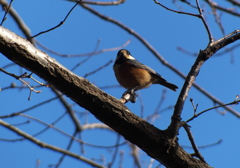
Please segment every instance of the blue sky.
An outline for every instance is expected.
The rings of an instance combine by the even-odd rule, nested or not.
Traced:
[[[166,10],[157,5],[152,1],[127,1],[123,4],[116,6],[91,6],[103,14],[119,21],[134,30],[149,42],[164,58],[169,63],[185,74],[188,73],[196,57],[181,52],[176,48],[180,47],[192,53],[197,53],[208,45],[208,37],[205,29],[200,19],[190,16],[177,14]],[[176,92],[167,90],[165,99],[160,109],[162,109],[175,104],[184,80],[172,71],[163,65],[148,51],[146,47],[130,34],[109,22],[102,20],[80,7],[76,7],[67,20],[62,26],[50,32],[40,35],[36,39],[45,46],[54,51],[65,54],[79,54],[93,52],[100,39],[99,49],[113,48],[123,45],[127,40],[131,40],[130,44],[125,47],[137,59],[155,70],[170,82],[176,84],[180,89]],[[221,168],[230,167],[237,167],[240,146],[238,140],[240,135],[238,128],[240,124],[239,119],[227,111],[224,115],[212,110],[189,123],[197,145],[203,146],[222,140],[221,144],[206,148],[200,148],[200,152],[208,163],[213,167]],[[240,93],[239,63],[240,59],[238,56],[240,49],[238,48],[220,56],[212,56],[203,66],[197,78],[196,82],[215,97],[226,103],[232,102]],[[23,0],[13,2],[13,6],[30,29],[33,35],[57,25],[66,15],[74,4],[66,1],[53,0],[31,1]],[[34,167],[38,158],[41,162],[39,167],[46,167],[50,164],[56,164],[61,154],[41,148],[26,140],[14,142],[0,142],[0,147],[2,151],[0,167]],[[53,93],[47,88],[42,87],[40,94],[33,93],[30,101],[27,100],[29,93],[28,89],[3,90],[0,94],[1,103],[0,110],[2,115],[20,111],[53,97]],[[125,105],[137,115],[141,116],[141,101],[144,106],[143,118],[153,113],[162,95],[164,87],[155,85],[140,91],[140,97],[135,104],[129,103]],[[40,119],[49,124],[66,112],[56,100],[27,112],[26,114]],[[192,98],[198,106],[197,113],[214,106],[213,102],[194,88],[190,89],[182,114],[183,121],[189,119],[193,114],[193,108],[188,98]],[[111,51],[95,55],[74,71],[77,75],[82,76],[115,59],[117,51]],[[85,131],[82,136],[84,141],[92,144],[109,146],[115,144],[118,136],[110,131],[97,129]],[[86,78],[98,87],[117,85],[112,68],[113,63],[95,74]],[[46,133],[37,136],[40,140],[64,148],[68,145],[69,138],[50,128]],[[101,158],[103,155],[108,163],[111,159],[114,149],[107,150],[97,149],[86,145],[84,154],[80,154],[88,158]],[[218,39],[224,37],[214,19],[208,6],[204,3],[205,16],[214,38]],[[226,34],[230,33],[239,28],[239,18],[223,13],[221,19]],[[52,57],[68,68],[72,68],[87,57],[63,58],[44,50]],[[87,113],[87,116],[80,118],[81,124],[99,122],[95,117],[66,98],[79,116]],[[160,113],[159,118],[152,123],[160,129],[164,129],[168,126],[173,110],[171,109]],[[32,120],[30,124],[24,124],[17,127],[30,134],[34,134],[46,127]],[[67,115],[55,126],[73,135],[74,127]],[[197,14],[197,10],[179,2],[175,4],[168,2],[163,2],[167,7]],[[0,72],[0,87],[4,88],[14,82],[21,87],[21,82]],[[89,167],[80,161],[67,157],[60,167]],[[125,145],[122,149],[124,153],[124,167],[133,167],[133,161],[130,156],[129,146]],[[9,15],[3,26],[22,36],[23,35]],[[125,90],[120,87],[103,90],[113,96],[119,98]],[[0,138],[15,139],[19,137],[4,128],[0,127],[2,133]],[[29,119],[25,117],[19,116],[3,120],[13,124],[22,123]],[[181,128],[179,139],[181,145],[190,146],[186,133]],[[17,66],[11,66],[5,70],[20,76],[25,70]],[[145,166],[149,165],[150,159],[142,150],[140,154]],[[12,62],[8,59],[1,55],[0,60],[0,67]],[[78,153],[81,149],[79,143],[75,142],[70,151]],[[236,111],[240,111],[240,106],[233,107]],[[27,80],[31,85],[37,85],[33,81]],[[118,166],[119,158],[117,158],[114,167]],[[229,4],[219,1],[223,6]],[[154,167],[159,164],[155,160]],[[185,149],[191,153],[192,149]],[[227,47],[240,43],[237,42]],[[3,10],[0,16],[4,16]],[[123,137],[119,141],[124,142]],[[38,80],[43,81],[35,75]],[[221,107],[219,110],[224,111]]]

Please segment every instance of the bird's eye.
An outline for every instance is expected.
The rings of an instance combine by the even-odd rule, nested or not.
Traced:
[[[121,57],[125,57],[126,55],[125,51],[124,53],[123,51],[121,54]]]

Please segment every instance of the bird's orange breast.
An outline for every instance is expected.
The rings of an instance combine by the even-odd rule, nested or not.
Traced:
[[[133,66],[127,62],[124,62],[124,63],[114,66],[114,69],[115,75],[117,79],[120,84],[121,85],[127,89],[133,89],[137,90],[148,87],[149,86],[152,84],[151,80],[151,76],[148,71],[137,67]]]

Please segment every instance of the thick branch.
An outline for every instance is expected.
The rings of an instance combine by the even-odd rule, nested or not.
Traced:
[[[229,44],[234,42],[240,39],[240,30],[236,30],[225,37],[211,43],[205,50],[201,50],[185,81],[184,85],[181,91],[176,104],[175,106],[174,113],[172,117],[172,121],[169,127],[168,126],[168,131],[172,139],[178,135],[178,131],[180,126],[181,116],[184,104],[185,101],[188,95],[189,90],[193,84],[199,72],[201,67],[207,59],[208,59],[215,53],[222,48],[228,45]]]
[[[177,141],[172,141],[168,139],[165,131],[162,131],[130,112],[128,108],[115,98],[102,91],[85,79],[74,74],[43,52],[37,49],[30,43],[26,40],[10,31],[0,26],[0,52],[4,54],[8,58],[14,62],[38,75],[64,94],[65,94],[82,107],[88,110],[97,118],[122,135],[127,140],[137,145],[149,155],[159,161],[167,167],[180,168],[192,167],[207,168],[210,167],[205,163],[193,157],[187,153],[179,146]]]

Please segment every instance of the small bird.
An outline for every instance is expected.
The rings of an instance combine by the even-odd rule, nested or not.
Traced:
[[[138,90],[149,87],[152,84],[159,84],[164,86],[174,91],[178,88],[177,86],[173,84],[168,82],[155,71],[149,67],[143,64],[138,61],[131,55],[129,51],[125,49],[118,50],[117,57],[113,66],[116,78],[120,84],[122,86],[132,93],[133,93]]]

